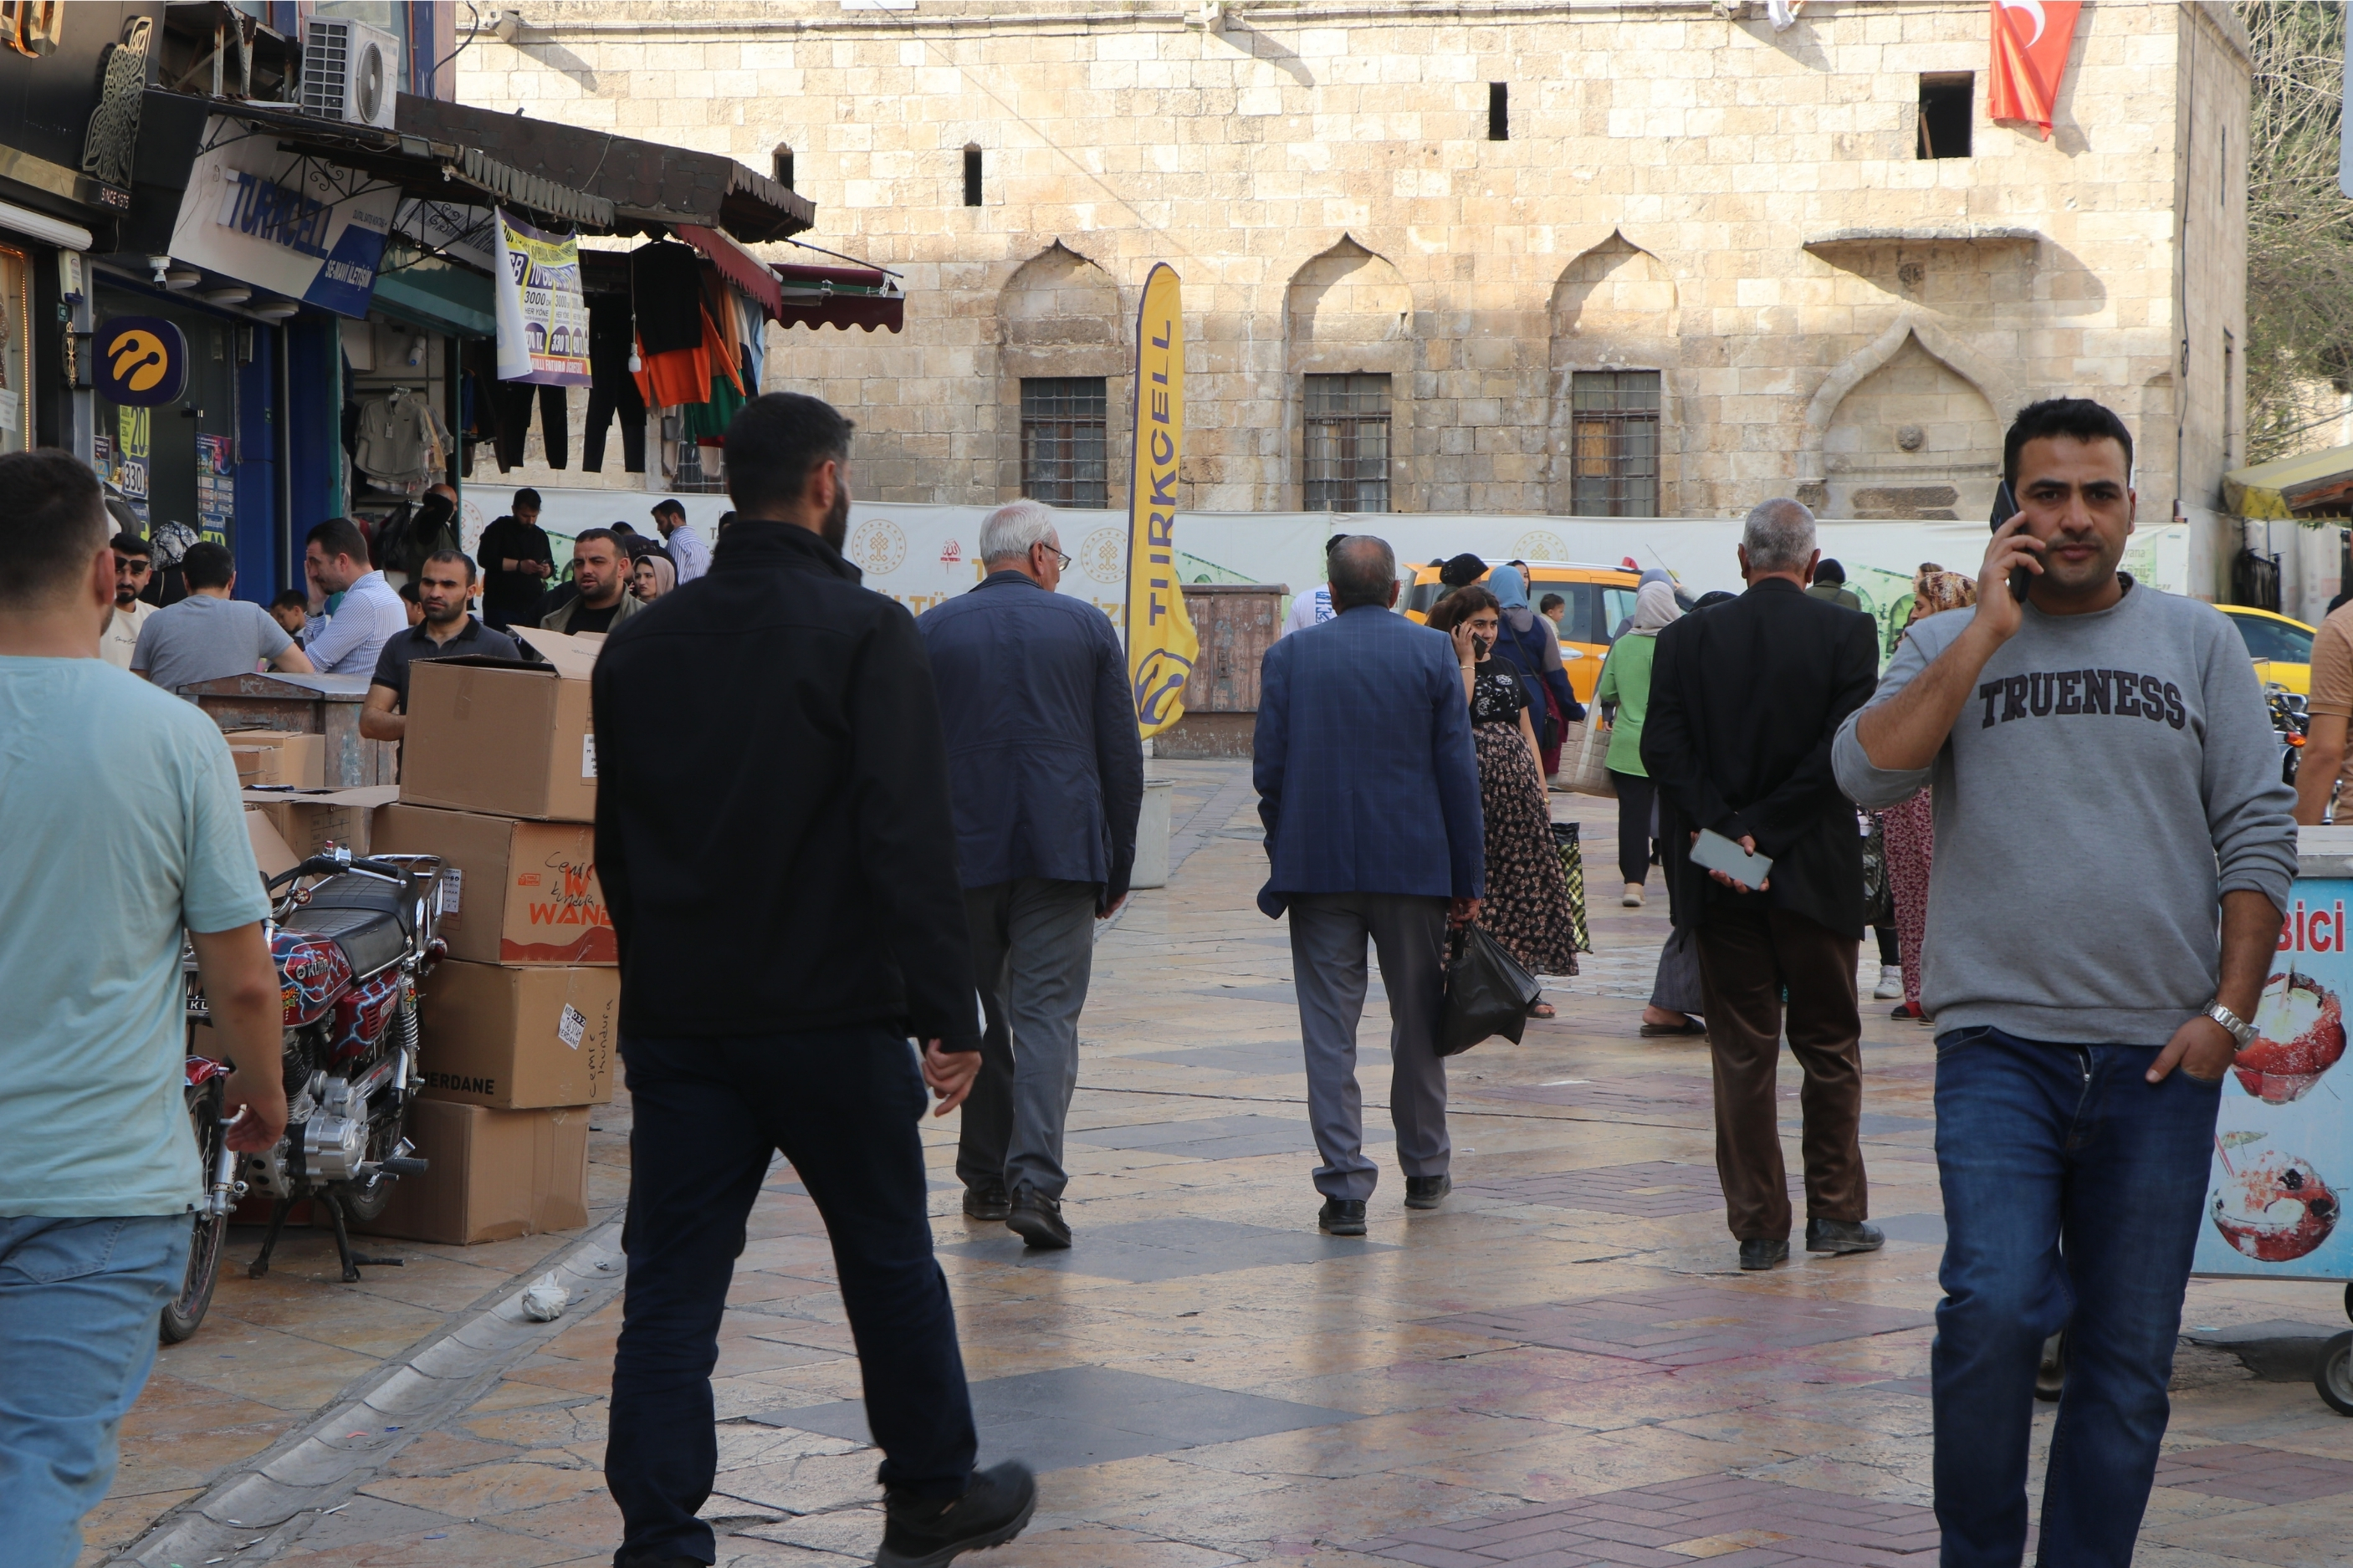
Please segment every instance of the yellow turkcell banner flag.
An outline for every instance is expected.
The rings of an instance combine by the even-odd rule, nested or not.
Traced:
[[[1151,738],[1175,723],[1183,714],[1182,694],[1199,647],[1185,606],[1173,539],[1177,477],[1184,429],[1184,356],[1179,276],[1164,262],[1154,266],[1145,286],[1138,321],[1125,627],[1132,694],[1141,734]]]

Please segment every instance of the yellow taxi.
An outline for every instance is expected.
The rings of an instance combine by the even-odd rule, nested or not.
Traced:
[[[2309,625],[2275,613],[2252,606],[2216,605],[2232,623],[2243,638],[2260,682],[2278,684],[2293,693],[2309,695],[2310,661],[2316,629]]]
[[[1581,703],[1590,702],[1599,679],[1602,663],[1619,629],[1631,620],[1640,584],[1640,574],[1624,568],[1558,562],[1528,562],[1528,605],[1536,608],[1546,594],[1559,594],[1567,603],[1556,629],[1564,663],[1575,697]],[[1413,620],[1426,623],[1430,610],[1445,590],[1439,578],[1442,562],[1415,566],[1398,606]],[[1489,561],[1490,569],[1509,562]]]

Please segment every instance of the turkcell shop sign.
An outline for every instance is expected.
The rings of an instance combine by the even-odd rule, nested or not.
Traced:
[[[382,251],[398,201],[397,191],[360,173],[312,157],[280,152],[273,137],[237,134],[238,128],[217,118],[208,123],[206,150],[196,159],[174,227],[170,254],[175,258],[348,317],[364,317],[369,308]]]

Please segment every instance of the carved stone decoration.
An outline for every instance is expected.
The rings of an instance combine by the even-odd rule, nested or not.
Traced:
[[[1920,426],[1907,425],[1898,428],[1895,438],[1897,447],[1907,452],[1917,452],[1925,443],[1925,432]]]
[[[142,102],[153,25],[152,16],[137,16],[125,21],[121,39],[104,55],[102,100],[91,115],[81,163],[82,172],[107,185],[126,189],[131,186]]]

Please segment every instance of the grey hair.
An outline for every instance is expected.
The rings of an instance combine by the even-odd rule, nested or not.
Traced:
[[[1803,570],[1815,551],[1817,535],[1814,516],[1807,507],[1791,498],[1777,498],[1761,502],[1746,516],[1742,542],[1751,571],[1775,573]]]
[[[1328,581],[1334,605],[1343,610],[1364,605],[1385,605],[1397,578],[1394,552],[1387,542],[1371,535],[1349,535],[1331,549],[1328,560]]]
[[[1057,531],[1050,511],[1039,501],[1024,499],[997,507],[983,521],[979,537],[979,555],[984,563],[1027,555],[1032,547]]]

